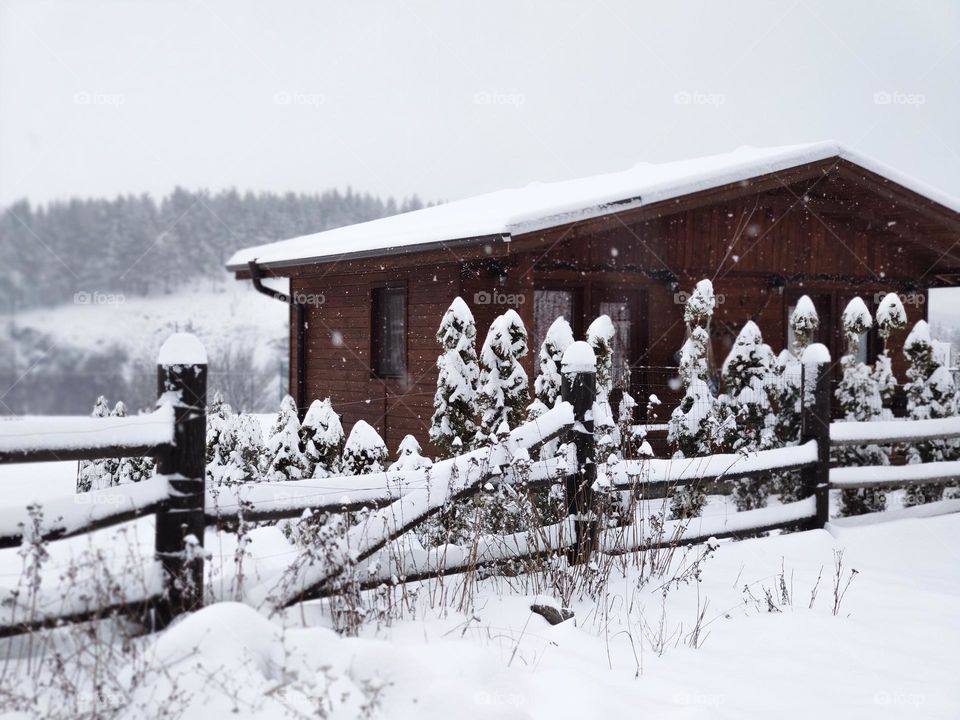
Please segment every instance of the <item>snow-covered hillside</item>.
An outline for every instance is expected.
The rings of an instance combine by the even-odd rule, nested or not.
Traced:
[[[108,388],[110,401],[122,400],[135,409],[153,401],[156,355],[164,340],[175,331],[190,331],[202,340],[210,357],[211,389],[235,388],[234,395],[241,394],[242,373],[257,372],[257,382],[273,384],[266,392],[270,396],[260,405],[243,396],[232,398],[237,407],[274,409],[279,399],[279,379],[284,375],[289,314],[286,306],[253,291],[249,283],[219,279],[184,287],[169,295],[134,297],[119,295],[86,295],[73,304],[0,316],[0,346],[4,355],[4,373],[12,369],[11,386],[16,379],[16,396],[32,401],[51,384],[50,377],[72,376],[74,380],[62,383],[61,404],[50,407],[11,407],[15,412],[72,413],[88,411],[99,392]],[[90,389],[84,389],[85,378],[90,378]]]

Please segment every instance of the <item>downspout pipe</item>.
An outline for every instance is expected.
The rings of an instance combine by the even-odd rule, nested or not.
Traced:
[[[297,301],[292,295],[288,295],[263,285],[261,271],[255,259],[247,263],[254,289],[260,293],[293,307],[295,311],[296,334],[295,347],[296,381],[296,401],[298,416],[301,422],[304,418],[307,410],[305,377],[305,351],[306,337],[305,306]]]

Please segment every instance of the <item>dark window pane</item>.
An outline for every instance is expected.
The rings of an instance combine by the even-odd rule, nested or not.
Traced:
[[[574,295],[572,291],[566,290],[534,290],[534,345],[532,349],[534,353],[538,352],[549,328],[556,318],[562,316],[573,326],[574,320]]]
[[[406,373],[406,291],[401,288],[380,288],[373,291],[373,327],[372,348],[375,373],[382,377],[400,377]]]

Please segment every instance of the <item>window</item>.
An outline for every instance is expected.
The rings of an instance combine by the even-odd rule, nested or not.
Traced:
[[[379,377],[388,378],[403,377],[406,373],[406,326],[407,322],[406,301],[406,288],[374,288],[372,296],[372,334],[371,351],[373,363],[373,374]]]
[[[606,315],[611,319],[614,329],[614,336],[612,342],[612,373],[611,378],[613,387],[630,389],[631,370],[630,365],[632,356],[631,351],[631,332],[632,328],[631,303],[624,301],[600,301],[599,306],[599,314]]]
[[[572,328],[576,331],[576,300],[574,291],[559,289],[537,289],[534,293],[534,343],[532,347],[535,353],[539,350],[550,326],[557,317],[563,317],[570,323]]]

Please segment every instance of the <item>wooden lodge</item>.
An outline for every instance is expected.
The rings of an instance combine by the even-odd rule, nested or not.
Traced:
[[[684,339],[683,301],[698,279],[711,278],[719,300],[712,327],[714,357],[719,365],[745,321],[755,320],[775,353],[789,344],[787,318],[802,293],[811,296],[821,317],[821,338],[836,358],[842,353],[839,316],[849,299],[859,294],[872,310],[886,291],[903,293],[910,323],[926,317],[927,289],[957,284],[960,274],[960,202],[832,142],[782,148],[742,149],[724,155],[657,165],[643,164],[622,173],[503,191],[237,252],[227,267],[291,306],[290,391],[301,406],[329,395],[348,427],[361,417],[376,427],[392,452],[406,433],[414,434],[426,448],[436,381],[437,325],[450,302],[459,295],[469,303],[478,324],[478,349],[492,319],[510,306],[519,312],[531,334],[527,368],[532,384],[536,350],[547,326],[559,315],[569,318],[578,339],[595,316],[607,313],[615,324],[615,377],[639,399],[656,392],[668,405],[677,352]],[[265,288],[260,279],[289,277],[290,291],[285,296]],[[892,338],[897,374],[903,378],[899,338]],[[879,341],[872,332],[865,347],[870,356],[878,351]]]

